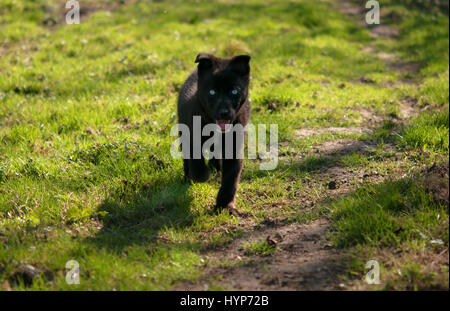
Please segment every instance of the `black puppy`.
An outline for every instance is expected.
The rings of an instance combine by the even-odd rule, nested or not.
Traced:
[[[200,117],[202,130],[206,124],[217,124],[219,129],[223,131],[231,125],[241,125],[245,127],[248,123],[250,115],[250,106],[248,98],[248,92],[250,69],[250,56],[242,55],[228,59],[218,58],[210,54],[199,53],[195,61],[199,65],[190,75],[181,88],[178,100],[178,118],[180,124],[184,124],[190,129],[190,152],[188,157],[184,156],[184,168],[185,178],[201,182],[206,181],[210,175],[210,170],[206,163],[202,153],[198,159],[193,158],[193,142],[195,133],[193,127],[193,120],[194,116]],[[222,171],[222,181],[216,202],[216,208],[227,208],[234,211],[235,196],[243,164],[243,159],[237,156],[237,150],[242,148],[243,141],[234,137],[232,157],[225,157],[225,144],[222,144],[221,159],[212,158],[209,162],[210,166]],[[206,136],[201,136],[201,145],[210,138]],[[230,134],[222,132],[222,138]],[[182,150],[186,146],[182,140]],[[236,132],[231,133],[236,136]]]

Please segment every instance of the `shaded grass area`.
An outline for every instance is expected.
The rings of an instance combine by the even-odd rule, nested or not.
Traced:
[[[66,25],[59,22],[64,1],[20,1],[0,0],[0,7],[0,164],[0,288],[43,290],[96,290],[167,290],[180,280],[197,278],[204,266],[202,251],[224,245],[239,236],[247,221],[225,214],[215,215],[211,210],[219,185],[216,179],[204,184],[183,184],[182,163],[170,157],[170,127],[176,123],[175,112],[177,91],[191,69],[197,52],[209,52],[223,56],[244,53],[252,54],[252,74],[251,91],[253,123],[278,123],[280,132],[280,164],[275,171],[259,171],[259,161],[247,161],[237,199],[239,209],[250,215],[250,221],[260,223],[268,218],[285,218],[293,222],[306,222],[328,215],[329,210],[315,203],[335,200],[328,188],[327,169],[339,165],[347,169],[389,174],[428,165],[448,154],[448,113],[425,114],[401,131],[394,122],[400,114],[400,104],[406,96],[432,111],[448,107],[448,52],[443,48],[448,40],[448,17],[439,12],[416,19],[417,10],[406,11],[403,5],[392,6],[401,18],[402,37],[394,40],[374,39],[364,30],[339,13],[334,2],[300,1],[166,1],[156,2],[112,1],[84,2],[87,8],[80,25]],[[375,40],[376,45],[396,52],[406,61],[419,61],[423,67],[417,79],[420,85],[383,86],[406,78],[363,49]],[[371,137],[364,134],[322,135],[300,138],[295,134],[298,128],[366,126],[374,114],[387,121]],[[311,146],[343,138],[361,141],[376,141],[376,147],[365,153],[351,148],[339,155],[316,155]],[[65,284],[65,263],[72,258],[80,262],[81,284],[76,286]],[[17,271],[24,264],[32,265],[44,272],[29,285],[18,278]],[[397,144],[408,150],[401,170],[384,147],[387,142]],[[392,202],[404,204],[399,194],[416,191],[416,186],[405,181],[403,186],[392,185]],[[368,202],[353,199],[338,225],[343,226],[355,208]],[[422,201],[431,206],[429,216],[424,210],[422,219],[435,214],[436,208],[424,193]],[[363,200],[363,193],[377,201],[379,188],[356,195]],[[352,243],[342,245],[366,244],[363,238],[355,238]],[[358,236],[371,237],[362,226]],[[417,219],[413,216],[404,216],[407,224]],[[394,239],[394,235],[387,226],[383,232]],[[405,234],[407,241],[414,241],[414,236]],[[262,243],[255,250],[266,251]],[[343,230],[341,238],[348,240]]]
[[[402,180],[395,182],[390,181],[373,187],[361,189],[351,196],[340,201],[333,206],[334,211],[335,239],[336,245],[340,247],[352,246],[358,244],[367,244],[373,246],[384,246],[399,245],[405,242],[417,241],[420,237],[420,232],[436,239],[441,239],[443,247],[448,246],[448,213],[447,206],[441,202],[435,202],[430,194],[425,192],[423,188],[417,185],[411,180]]]
[[[448,148],[449,118],[448,111],[433,113],[425,113],[410,121],[409,125],[396,138],[401,147],[426,150],[430,153],[443,152],[446,156],[441,158],[430,167],[396,180],[392,179],[377,185],[362,187],[349,196],[332,203],[330,207],[330,215],[333,223],[330,237],[337,247],[348,248],[356,248],[358,252],[348,269],[348,275],[357,275],[364,271],[364,259],[377,258],[383,266],[383,281],[377,288],[389,290],[424,290],[448,288],[448,264],[445,260],[449,245],[449,216],[448,212],[449,178]]]
[[[448,286],[448,201],[440,201],[435,198],[427,187],[417,181],[417,178],[409,178],[396,181],[389,181],[376,186],[362,188],[353,195],[332,204],[333,230],[330,237],[337,247],[351,248],[354,260],[347,263],[347,272],[344,279],[357,279],[353,284],[353,289],[412,290],[445,290]],[[381,266],[380,275],[381,280],[380,285],[368,285],[358,277],[368,272],[365,266],[367,260],[377,260]],[[440,179],[439,186],[447,189],[440,189],[448,194],[448,162],[447,163],[447,176],[432,176],[433,180]]]

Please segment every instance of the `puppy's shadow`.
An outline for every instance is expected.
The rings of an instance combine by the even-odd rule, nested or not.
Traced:
[[[184,182],[180,179],[179,181],[166,182],[162,181],[155,181],[150,184],[145,184],[139,189],[128,189],[134,185],[127,184],[112,191],[110,196],[102,202],[98,209],[101,230],[94,236],[87,239],[87,242],[95,244],[100,248],[106,248],[111,251],[115,251],[119,252],[131,245],[143,245],[150,244],[156,241],[162,229],[173,228],[182,228],[190,225],[196,216],[190,211],[190,205],[192,198],[188,192],[189,184]]]

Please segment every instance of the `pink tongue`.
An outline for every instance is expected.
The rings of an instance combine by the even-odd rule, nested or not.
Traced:
[[[230,123],[227,121],[216,121],[216,123],[220,128],[223,132],[224,131],[227,123],[228,124]]]

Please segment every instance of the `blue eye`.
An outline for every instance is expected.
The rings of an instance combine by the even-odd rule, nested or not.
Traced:
[[[232,89],[232,94],[235,95],[239,94],[238,93],[238,92],[235,88],[233,91]]]
[[[215,90],[211,89],[209,92],[209,94],[213,96],[213,94],[214,96],[216,92],[215,91]]]

